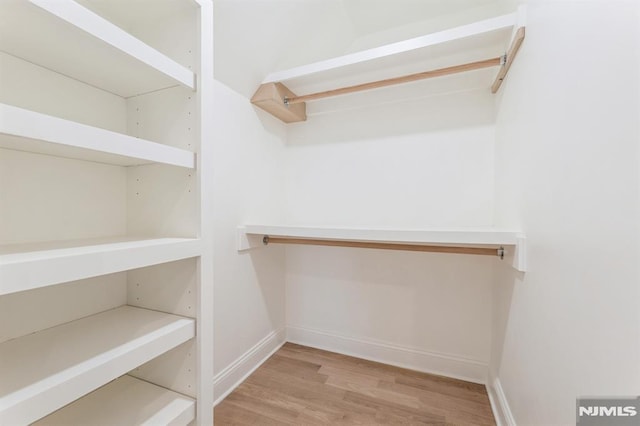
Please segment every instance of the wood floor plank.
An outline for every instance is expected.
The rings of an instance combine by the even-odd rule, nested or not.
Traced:
[[[336,377],[332,377],[327,380],[327,386],[332,386],[352,392],[378,399],[388,401],[403,406],[414,408],[418,408],[422,405],[419,398],[405,393],[396,392],[393,390],[384,389],[377,386],[371,386],[358,384]]]
[[[431,413],[415,408],[387,400],[355,392],[348,392],[345,396],[345,400],[364,406],[370,407],[375,409],[382,414],[390,414],[394,416],[398,416],[404,419],[408,422],[417,422],[421,424],[446,424],[446,416],[435,413]]]
[[[325,386],[323,382],[301,378],[294,375],[287,375],[277,371],[260,368],[247,378],[246,382],[258,384],[304,400],[341,400],[344,396],[345,391],[334,387]]]
[[[447,409],[463,411],[478,415],[484,416],[490,418],[494,418],[489,404],[469,400],[429,390],[421,389],[416,387],[412,387],[401,384],[381,381],[378,386],[379,388],[415,397],[422,401],[433,401],[438,403],[440,407]]]
[[[326,380],[338,379],[347,382],[364,386],[378,386],[380,383],[380,378],[370,374],[364,374],[351,370],[323,365],[318,371],[319,374],[327,375],[328,379]]]
[[[463,421],[467,424],[494,425],[494,420],[490,406],[485,406],[481,404],[454,398],[434,392],[425,391],[394,383],[382,382],[379,387],[391,392],[409,395],[418,399],[418,408],[430,412],[438,413],[447,416],[448,419]]]
[[[282,414],[291,418],[296,418],[299,412],[301,412],[305,407],[304,403],[300,402],[296,399],[292,398],[288,398],[286,394],[282,394],[281,392],[277,392],[268,387],[256,385],[252,383],[244,382],[237,390],[236,394],[254,398],[260,401],[274,411],[280,411]],[[231,397],[234,395],[229,395],[230,400],[235,400]]]
[[[422,373],[339,354],[287,343],[215,408],[215,425],[329,425],[495,425],[485,386],[445,377]]]
[[[273,426],[280,425],[281,423],[263,414],[259,414],[238,406],[232,402],[224,400],[224,402],[215,407],[214,416],[215,425],[232,425],[236,426],[255,425]]]
[[[461,385],[457,383],[452,383],[438,380],[438,379],[415,377],[409,377],[400,375],[395,377],[395,383],[429,391],[436,392],[454,397],[485,404],[489,404],[488,396],[485,389],[478,390],[473,383],[463,382],[468,385]]]
[[[282,373],[288,375],[297,377],[304,380],[315,381],[322,383],[326,380],[327,376],[318,373],[318,371],[321,367],[321,365],[300,360],[292,360],[275,354],[263,364],[264,368]]]
[[[336,354],[326,351],[321,351],[316,349],[303,347],[298,345],[291,347],[287,343],[279,352],[280,356],[309,361],[314,360],[324,366],[339,368],[362,374],[369,375],[382,379],[391,380],[396,376],[391,372],[388,373],[378,367],[383,364],[381,364],[341,354]]]
[[[233,393],[228,396],[229,402],[232,402],[236,406],[257,414],[265,416],[276,421],[281,424],[290,424],[294,425],[298,423],[297,418],[298,420],[299,415],[298,411],[289,409],[270,403],[267,401],[255,396],[249,395],[245,392],[236,392],[238,393]]]

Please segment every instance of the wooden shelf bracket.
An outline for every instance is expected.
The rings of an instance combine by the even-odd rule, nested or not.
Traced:
[[[491,88],[492,93],[497,93],[511,66],[520,48],[525,37],[525,27],[523,26],[516,31],[515,36],[510,47],[508,51],[502,58],[500,65],[501,67]]]

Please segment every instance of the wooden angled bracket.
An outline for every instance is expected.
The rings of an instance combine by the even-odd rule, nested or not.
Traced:
[[[295,122],[306,121],[306,103],[289,104],[286,100],[298,97],[283,84],[279,83],[265,83],[260,86],[251,99],[251,103],[266,111],[277,118],[286,123],[291,123]]]
[[[517,30],[511,45],[507,53],[505,54],[504,59],[501,64],[501,67],[491,88],[492,93],[496,93],[499,89],[509,70],[516,56],[525,37],[525,27],[521,27]]]

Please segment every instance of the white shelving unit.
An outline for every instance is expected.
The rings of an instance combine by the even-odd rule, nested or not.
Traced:
[[[159,0],[153,4],[140,0],[104,2],[97,0],[19,0],[0,2],[0,174],[0,310],[11,308],[12,320],[0,323],[0,424],[212,424],[213,395],[213,316],[211,227],[205,219],[211,217],[210,167],[213,63],[212,1],[208,0]]]
[[[120,376],[139,365],[195,337],[195,320],[158,312],[125,306],[5,342],[0,345],[0,369],[3,379],[0,385],[0,423],[5,424],[28,424],[86,394]]]
[[[505,249],[505,256],[509,257],[513,256],[513,267],[520,271],[526,271],[526,237],[521,232],[488,228],[442,229],[369,229],[347,228],[312,227],[269,225],[258,225],[248,224],[238,227],[238,250],[241,251],[264,246],[267,238],[277,238],[279,242],[285,243],[289,241],[295,244],[304,244],[333,245],[325,243],[355,243],[353,247],[376,248],[391,248],[395,245],[405,249],[409,249],[413,247],[428,246],[458,248]]]
[[[306,116],[340,110],[347,110],[374,103],[396,102],[400,99],[418,98],[448,92],[490,88],[502,66],[499,57],[503,56],[518,37],[525,37],[516,31],[526,24],[525,9],[523,5],[517,12],[500,16],[378,47],[271,73],[265,77],[252,102],[287,123],[306,120]],[[454,74],[436,73],[437,78],[399,85],[392,90],[371,90],[381,87],[374,83],[457,66],[464,68]],[[313,102],[282,103],[284,97],[291,99],[330,92],[364,84],[372,84],[362,93],[346,96],[337,92],[329,96],[339,96],[334,99],[319,98]],[[477,68],[464,66],[490,59],[495,59],[492,64]]]

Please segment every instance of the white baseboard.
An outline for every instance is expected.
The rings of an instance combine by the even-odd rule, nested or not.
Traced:
[[[286,341],[290,342],[353,356],[365,359],[423,372],[440,375],[486,385],[488,370],[488,365],[484,362],[451,355],[432,352],[375,341],[343,336],[328,332],[299,327],[288,326]]]
[[[214,406],[220,402],[239,385],[252,373],[285,343],[285,330],[282,328],[272,332],[255,345],[214,377]]]
[[[500,381],[497,377],[490,385],[487,385],[487,389],[492,409],[496,422],[497,426],[516,426],[516,423],[507,400]]]

